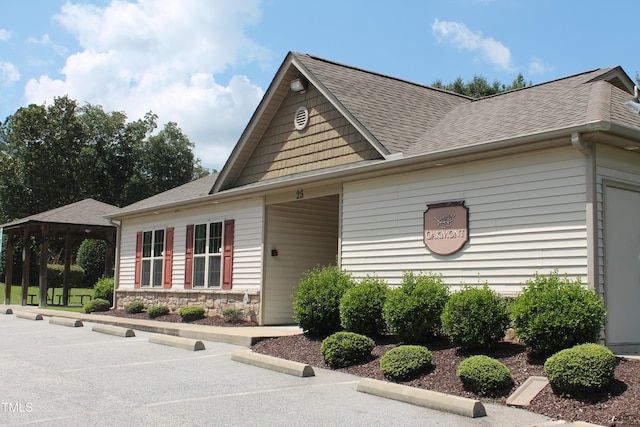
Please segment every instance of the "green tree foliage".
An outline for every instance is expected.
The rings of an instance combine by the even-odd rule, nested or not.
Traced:
[[[86,239],[81,244],[78,250],[77,257],[77,262],[84,272],[84,284],[92,286],[105,274],[105,257],[107,246],[105,242],[101,240],[96,240]]]
[[[503,84],[495,80],[490,84],[484,76],[474,75],[472,79],[465,83],[461,77],[456,78],[453,82],[444,85],[440,79],[432,83],[432,87],[441,89],[465,95],[475,98],[480,98],[516,89],[525,87],[532,84],[531,82],[527,83],[520,72],[510,85]]]
[[[0,125],[0,221],[8,221],[48,210],[90,197],[117,206],[123,206],[206,175],[208,171],[201,166],[198,158],[194,157],[192,144],[175,123],[169,122],[156,134],[158,116],[150,112],[144,118],[128,122],[123,112],[106,112],[99,106],[88,104],[81,106],[74,100],[65,96],[56,98],[51,105],[31,105],[19,109]]]

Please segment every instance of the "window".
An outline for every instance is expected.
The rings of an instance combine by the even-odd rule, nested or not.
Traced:
[[[193,276],[192,287],[197,288],[209,287],[218,288],[221,286],[221,282],[223,242],[223,229],[222,222],[216,222],[208,224],[198,224],[194,226],[193,255]]]
[[[143,287],[159,287],[163,286],[163,276],[164,242],[165,230],[156,230],[154,231],[146,231],[142,233],[141,268],[140,285]]]

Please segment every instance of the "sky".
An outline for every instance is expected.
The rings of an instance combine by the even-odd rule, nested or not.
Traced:
[[[640,69],[637,26],[638,4],[635,0],[564,0],[383,0],[324,0],[320,1],[278,0],[23,0],[2,2],[0,9],[0,122],[28,104],[50,105],[55,97],[67,95],[81,104],[101,105],[106,112],[121,111],[133,122],[151,111],[158,115],[161,129],[167,121],[175,122],[195,145],[194,152],[208,170],[221,169],[288,52],[295,51],[428,86],[439,80],[446,84],[460,77],[467,82],[476,75],[509,85],[520,72],[527,82],[536,84],[599,68],[621,66],[632,79]]]

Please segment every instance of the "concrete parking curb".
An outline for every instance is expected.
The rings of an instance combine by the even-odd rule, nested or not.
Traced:
[[[49,321],[49,323],[59,325],[71,327],[81,327],[83,326],[83,322],[81,320],[63,317],[51,317]]]
[[[152,343],[160,344],[184,349],[192,351],[206,350],[202,341],[186,338],[168,335],[160,334],[150,334],[148,341]]]
[[[92,331],[97,332],[123,337],[133,337],[136,335],[132,329],[116,326],[104,324],[97,324],[92,327]]]
[[[27,319],[32,320],[43,320],[43,316],[42,315],[38,313],[28,312],[15,312],[15,316],[19,318]]]
[[[477,400],[421,389],[383,381],[365,378],[360,380],[357,387],[357,391],[375,395],[416,405],[472,418],[486,416],[486,411],[483,404]]]
[[[253,352],[250,350],[237,350],[232,353],[231,359],[232,360],[288,374],[300,377],[306,377],[315,376],[315,373],[313,369],[310,365],[288,360]]]

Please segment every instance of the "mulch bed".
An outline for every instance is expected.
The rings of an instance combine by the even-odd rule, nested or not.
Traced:
[[[640,360],[619,359],[614,380],[609,388],[587,400],[568,399],[556,396],[548,386],[533,401],[528,410],[545,415],[554,419],[562,419],[570,422],[581,421],[615,427],[640,426]],[[434,367],[430,372],[410,381],[401,382],[402,384],[470,398],[478,398],[478,396],[464,389],[461,382],[455,374],[458,365],[465,358],[473,354],[452,346],[443,340],[439,340],[428,345],[433,357],[432,363]],[[482,353],[499,360],[509,368],[514,379],[514,386],[502,395],[483,400],[495,403],[504,403],[509,395],[530,376],[542,376],[544,360],[537,357],[520,344],[509,342],[502,342],[493,349]],[[320,351],[322,338],[301,335],[264,340],[254,345],[252,351],[299,362],[326,369],[332,369],[325,364]],[[384,353],[399,344],[391,337],[384,337],[377,340],[377,344],[372,353],[372,359],[364,363],[336,370],[362,377],[385,380],[379,368],[379,360]]]
[[[126,318],[140,319],[144,319],[158,321],[182,323],[182,317],[177,313],[172,313],[152,319],[150,319],[146,312],[132,314],[120,309],[114,309],[106,312],[96,312],[97,315],[108,315]],[[257,326],[257,323],[248,321],[228,322],[221,316],[209,316],[202,319],[189,322],[189,324],[195,324],[213,326],[233,327],[252,326]]]

